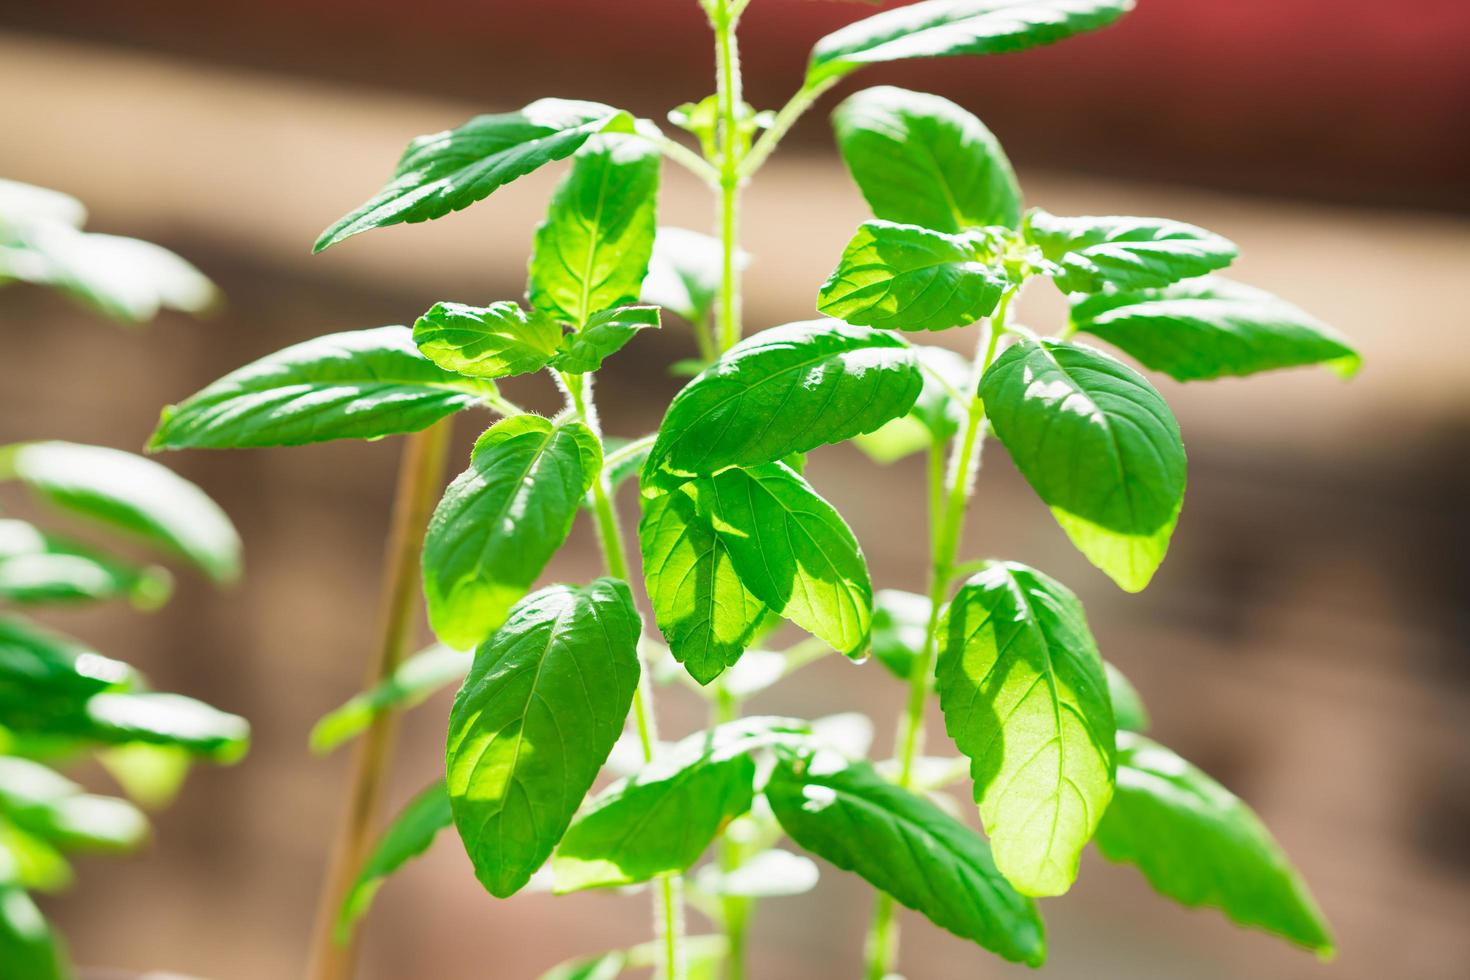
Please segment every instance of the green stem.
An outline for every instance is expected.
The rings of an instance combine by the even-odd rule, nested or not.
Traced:
[[[727,894],[721,897],[721,919],[727,942],[727,954],[725,980],[744,980],[746,973],[746,954],[749,918],[754,903],[748,898]],[[740,701],[729,690],[723,678],[714,681],[714,700],[711,711],[712,725],[718,725],[736,720],[740,714]],[[741,858],[741,846],[727,835],[722,833],[719,844],[719,858],[722,875],[728,875],[738,868]]]
[[[722,250],[721,285],[718,308],[718,352],[723,353],[739,341],[741,333],[740,289],[738,251],[741,164],[745,148],[740,131],[739,114],[743,104],[743,88],[736,30],[738,11],[729,0],[721,0],[711,14],[711,22],[715,35],[717,74],[717,105],[720,122],[719,233]]]
[[[680,980],[685,975],[682,948],[683,921],[680,879],[673,874],[660,877],[654,900],[655,933],[662,941],[664,952],[662,975],[668,980]],[[625,543],[618,518],[610,497],[605,466],[593,483],[592,490],[595,525],[607,573],[626,582],[631,581]],[[657,729],[647,663],[641,663],[639,685],[635,690],[632,707],[644,762],[651,763],[657,746]],[[588,376],[561,374],[560,378],[571,399],[576,414],[602,439]]]
[[[965,511],[971,495],[985,432],[985,406],[979,395],[980,382],[995,357],[1011,301],[1018,287],[1013,287],[1004,294],[977,349],[965,430],[950,459],[947,475],[941,467],[939,444],[931,445],[929,456],[929,488],[932,556],[928,592],[931,606],[922,647],[911,668],[909,695],[897,738],[898,784],[906,789],[912,787],[915,765],[922,749],[924,712],[933,686],[939,621],[962,536]],[[880,892],[876,899],[867,941],[867,980],[881,980],[893,970],[897,958],[898,935],[893,898]]]

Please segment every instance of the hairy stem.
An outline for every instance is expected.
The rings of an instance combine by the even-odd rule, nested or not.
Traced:
[[[738,260],[739,213],[741,178],[740,169],[745,147],[740,129],[740,114],[743,107],[743,87],[736,29],[739,8],[744,8],[727,0],[719,0],[719,5],[711,11],[711,22],[715,35],[717,78],[717,106],[720,123],[719,234],[722,250],[721,286],[718,307],[718,352],[722,353],[738,342],[741,333],[740,286]]]
[[[664,951],[659,974],[669,980],[682,980],[685,970],[682,945],[683,925],[681,880],[676,875],[663,875],[654,894],[654,929]],[[609,493],[606,464],[592,485],[593,511],[597,534],[607,574],[631,584],[629,561],[620,523]],[[634,694],[632,709],[644,763],[652,762],[658,743],[657,728],[648,666],[640,656],[640,679]],[[586,425],[602,438],[592,391],[591,375],[558,374],[559,379],[572,401],[572,407]]]
[[[987,330],[982,332],[976,356],[965,429],[951,456],[947,473],[942,469],[940,445],[931,445],[929,456],[929,489],[932,557],[928,591],[931,606],[923,645],[911,668],[908,701],[899,725],[896,748],[899,770],[898,784],[906,789],[912,786],[916,761],[922,751],[924,712],[933,687],[940,618],[962,536],[965,513],[973,488],[985,432],[985,406],[979,395],[980,382],[995,357],[1016,286],[1004,294]],[[894,919],[895,905],[889,894],[878,893],[868,935],[866,980],[880,980],[893,971],[898,951],[898,926]]]
[[[812,85],[803,86],[778,112],[772,124],[756,142],[742,162],[739,172],[740,179],[749,179],[762,166],[784,137],[805,112],[809,110],[819,98],[840,80],[840,76],[827,78]]]
[[[442,478],[451,422],[447,419],[407,438],[401,463],[385,562],[379,625],[378,654],[365,684],[368,690],[388,680],[400,664],[411,635],[418,588],[418,569],[423,537]],[[367,856],[391,760],[397,712],[379,712],[360,741],[354,761],[348,807],[337,834],[315,919],[307,977],[311,980],[348,980],[354,973],[356,948],[355,937],[340,945],[334,941],[335,924],[342,904]]]

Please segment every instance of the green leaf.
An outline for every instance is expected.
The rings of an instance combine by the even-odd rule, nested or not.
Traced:
[[[1128,290],[1166,286],[1182,279],[1204,275],[1229,265],[1239,253],[1234,243],[1199,227],[1166,219],[1110,216],[1058,217],[1034,208],[1026,216],[1023,231],[1027,240],[1038,247],[1052,266],[1048,271],[1062,291],[1094,293],[1108,287]]]
[[[71,195],[51,189],[7,179],[0,179],[0,228],[16,228],[34,224],[59,223],[79,228],[85,223],[88,214],[83,203]]]
[[[848,73],[866,64],[917,58],[1007,53],[1055,42],[1076,34],[1106,26],[1133,8],[1133,0],[929,0],[880,13],[849,25],[821,39],[813,50],[807,72],[807,87]]]
[[[661,873],[685,871],[697,861],[724,825],[750,808],[756,771],[754,751],[775,744],[798,744],[810,730],[805,723],[782,718],[748,717],[688,736],[634,775],[615,783],[592,800],[566,833],[552,862],[557,893],[646,881]]]
[[[697,501],[704,490],[696,483],[691,483],[645,502],[638,531],[646,585],[656,622],[674,656],[700,684],[708,684],[736,662],[748,646],[768,609],[740,580],[730,556],[728,545],[716,534],[708,516],[701,513]]]
[[[25,522],[0,518],[0,599],[21,605],[97,601],[126,598],[141,610],[153,610],[165,603],[172,589],[172,580],[166,570],[156,566],[137,566],[58,536],[51,535]]]
[[[427,358],[445,370],[469,377],[491,379],[535,372],[546,366],[557,351],[563,332],[553,319],[536,312],[529,313],[513,302],[502,301],[483,308],[454,303],[439,302],[417,320],[413,328],[413,341]]]
[[[1139,693],[1125,675],[1109,661],[1104,663],[1107,686],[1116,724],[1119,731],[1146,732],[1150,726],[1150,717]]]
[[[883,780],[867,762],[848,763],[833,753],[820,753],[809,759],[780,758],[764,792],[785,831],[797,844],[845,870],[856,873],[909,908],[919,911],[939,926],[1013,961],[1039,967],[1045,956],[1043,925],[1033,902],[1019,895],[997,871],[986,843],[973,830],[944,813],[930,801]]]
[[[123,800],[84,793],[80,786],[44,765],[26,759],[0,756],[0,813],[17,826],[66,850],[122,853],[135,850],[147,840],[149,829],[147,819],[137,808]]]
[[[307,444],[345,438],[371,439],[420,430],[453,413],[482,403],[482,397],[496,393],[492,382],[467,378],[434,364],[415,347],[410,329],[400,325],[326,335],[284,349],[232,372],[181,403],[166,407],[148,446],[150,450],[201,448],[223,449]]]
[[[871,650],[880,663],[900,679],[908,679],[924,645],[931,611],[931,604],[928,597],[900,590],[886,589],[876,593],[872,621]]]
[[[876,220],[865,222],[846,248],[838,266],[821,290],[817,302],[818,311],[854,324],[912,331],[945,329],[972,323],[993,312],[1007,284],[1003,271],[985,266],[977,243],[968,234],[953,235],[889,221]]]
[[[853,438],[854,444],[880,464],[887,464],[945,441],[955,435],[964,424],[968,415],[969,392],[973,383],[971,362],[964,357],[946,348],[930,345],[913,345],[923,372],[923,384],[918,398],[908,415],[890,421],[873,433]]]
[[[240,537],[224,512],[200,488],[151,460],[110,448],[54,441],[16,444],[0,449],[0,479],[15,478],[25,483],[30,490],[61,509],[129,533],[189,560],[217,582],[232,582],[240,575]]]
[[[975,798],[1000,871],[1023,894],[1045,896],[1064,894],[1076,878],[1079,859],[1113,793],[1115,728],[1102,661],[1075,594],[1039,571],[1014,563],[994,563],[965,583],[950,604],[943,626],[936,686],[948,733],[970,762]]]
[[[6,253],[13,251],[0,246],[0,282],[7,276],[60,289],[113,319],[130,324],[146,323],[165,308],[191,313],[202,313],[217,303],[220,295],[212,283],[188,261],[161,246],[132,238],[83,232],[62,224],[44,224],[23,229],[19,236],[25,262],[6,261]]]
[[[97,751],[95,757],[130,798],[146,809],[159,810],[172,803],[181,789],[192,764],[192,758],[188,751],[176,746],[151,744],[139,742],[119,745]]]
[[[992,426],[1014,461],[1080,551],[1126,591],[1135,592],[1145,587],[1164,557],[1182,505],[1186,476],[1185,453],[1178,425],[1161,396],[1143,376],[1110,356],[1088,347],[1047,340],[1025,340],[1005,350],[982,379],[981,392]]]
[[[659,308],[647,306],[628,306],[593,313],[582,329],[568,334],[562,339],[559,352],[550,364],[561,371],[576,374],[590,373],[600,369],[604,360],[621,349],[639,332],[645,329],[661,327]]]
[[[74,883],[73,869],[61,852],[45,840],[4,820],[0,820],[0,887],[18,886],[26,890],[53,893],[64,891]]]
[[[440,831],[453,823],[450,800],[443,780],[438,780],[420,793],[397,815],[378,840],[339,910],[336,928],[337,942],[342,943],[349,941],[355,925],[368,911],[379,888],[404,865],[427,851]]]
[[[79,642],[13,617],[0,617],[0,702],[6,708],[6,724],[13,727],[19,723],[15,712],[42,708],[42,702],[58,700],[64,708],[76,707],[93,695],[104,691],[124,689],[136,682],[138,676],[127,664],[105,657]]]
[[[723,256],[719,240],[707,235],[681,228],[659,227],[656,232],[653,249],[640,294],[641,302],[658,306],[692,322],[702,322],[712,310],[721,283]],[[748,264],[749,256],[739,251],[735,257],[737,268],[742,269]]]
[[[405,660],[388,679],[369,690],[358,694],[320,719],[310,733],[310,745],[313,752],[324,754],[364,732],[380,714],[393,710],[403,710],[415,706],[443,687],[464,677],[469,669],[472,659],[469,654],[443,645],[435,645]]]
[[[896,334],[830,320],[814,320],[766,330],[739,343],[690,382],[671,403],[644,471],[643,496],[655,496],[695,475],[710,474],[731,465],[751,467],[871,431],[910,410],[923,384],[914,351]]]
[[[243,758],[249,748],[250,730],[247,720],[182,695],[150,692],[104,692],[89,699],[86,706],[87,725],[83,732],[87,737],[114,744],[136,742],[177,747],[222,764],[232,764]]]
[[[374,197],[327,228],[313,248],[317,252],[363,231],[403,223],[414,223],[439,218],[484,199],[500,187],[551,162],[567,158],[597,132],[632,129],[633,120],[625,113],[599,103],[543,98],[515,112],[478,116],[456,129],[418,137],[409,144],[389,182]]]
[[[997,140],[978,118],[956,104],[939,96],[886,86],[863,90],[847,98],[832,115],[840,153],[875,217],[949,233],[993,225],[1013,228],[1019,225],[1021,193],[1013,168]]]
[[[868,645],[871,622],[872,589],[866,561],[855,537],[839,514],[799,474],[781,462],[747,469],[731,468],[697,482],[696,502],[724,545],[737,576],[752,595],[783,617],[850,657],[861,657]]]
[[[587,324],[594,313],[637,302],[654,243],[656,202],[661,158],[656,146],[637,136],[611,135],[590,140],[576,155],[571,171],[557,188],[544,223],[538,228],[530,269],[529,297],[534,308],[578,328]]]
[[[451,711],[447,750],[447,783],[456,825],[481,883],[496,897],[506,897],[523,887],[562,837],[621,733],[638,682],[640,621],[629,590],[621,581],[603,578],[584,588],[553,585],[519,602],[504,625],[475,653],[475,664]]]
[[[7,980],[70,980],[72,975],[61,941],[26,892],[16,887],[0,887],[0,963],[5,964]]]
[[[423,553],[423,577],[430,621],[439,639],[458,650],[473,647],[501,625],[511,607],[530,588],[569,533],[582,498],[597,477],[601,464],[601,447],[595,435],[581,422],[555,423],[536,415],[520,415],[498,422],[479,437],[472,453],[470,467],[449,485],[428,526]]]
[[[1147,367],[1183,381],[1247,375],[1269,370],[1322,363],[1346,378],[1357,372],[1361,359],[1347,339],[1297,307],[1266,292],[1215,276],[1177,283],[1164,289],[1107,293],[1075,300],[1070,313],[1073,325],[1124,350]]]
[[[539,980],[614,980],[622,974],[628,964],[628,955],[624,951],[618,950],[591,957],[560,964],[540,976]]]
[[[1157,891],[1189,907],[1208,906],[1220,908],[1236,924],[1264,929],[1329,958],[1334,948],[1329,927],[1307,887],[1271,834],[1247,805],[1201,771],[1166,748],[1137,734],[1120,733],[1117,793],[1098,830],[1098,848],[1108,860],[1137,864]]]

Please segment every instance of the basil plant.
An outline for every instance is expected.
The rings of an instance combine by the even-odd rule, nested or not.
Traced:
[[[1105,661],[1075,593],[1043,570],[959,551],[984,442],[998,439],[1072,544],[1123,591],[1143,590],[1162,564],[1183,505],[1187,464],[1179,425],[1146,371],[1190,382],[1318,363],[1348,375],[1357,359],[1347,340],[1285,300],[1218,276],[1237,255],[1225,237],[1175,219],[1065,215],[1027,206],[1000,142],[973,113],[936,96],[882,85],[850,94],[832,116],[840,156],[871,210],[798,320],[743,335],[739,233],[741,194],[797,119],[843,79],[886,61],[1016,52],[1110,25],[1132,0],[927,0],[862,18],[815,43],[801,88],[778,112],[758,111],[743,100],[736,27],[750,0],[701,0],[715,37],[716,94],[668,113],[670,129],[605,103],[546,99],[412,140],[383,188],[323,232],[317,251],[389,226],[446,218],[546,165],[565,170],[534,238],[524,296],[446,299],[407,324],[331,333],[261,358],[164,411],[153,449],[246,448],[409,434],[392,533],[375,685],[321,722],[313,739],[323,749],[363,735],[340,851],[328,881],[311,976],[350,975],[353,931],[381,883],[451,826],[484,889],[502,899],[529,889],[650,891],[655,915],[650,939],[555,966],[547,977],[610,977],[642,967],[669,978],[744,974],[755,904],[815,887],[822,863],[862,877],[877,895],[865,947],[874,980],[897,968],[897,903],[1002,958],[1039,967],[1047,956],[1040,901],[1067,892],[1089,841],[1109,859],[1135,865],[1161,894],[1330,955],[1331,933],[1301,878],[1245,802],[1149,736],[1137,692]],[[857,534],[803,471],[807,453],[850,440],[886,464],[915,452],[926,459],[929,581],[923,594],[876,590]],[[869,761],[862,719],[743,716],[743,701],[825,654],[868,661],[905,689],[895,757]],[[656,432],[607,434],[595,405],[601,367],[675,318],[690,329],[693,363]],[[443,760],[431,782],[379,836],[372,827],[393,712],[457,682]],[[716,236],[658,225],[658,192],[667,162],[708,186],[718,204]],[[605,574],[591,581],[545,584],[544,569],[583,514],[598,532]],[[659,683],[690,687],[709,701],[710,727],[667,740],[654,718]],[[495,416],[438,500],[447,421],[462,412]],[[1071,303],[1067,321],[1039,334],[1013,317],[1025,288],[1059,288]],[[520,409],[496,384],[537,372],[562,393],[562,408],[548,417]],[[438,646],[405,660],[418,577]],[[936,696],[951,744],[925,755],[921,720]],[[970,328],[976,353],[962,356],[938,333]],[[941,790],[960,784],[979,812],[962,813]],[[613,498],[640,511],[635,533],[622,528]],[[688,935],[689,906],[715,924],[707,935]]]

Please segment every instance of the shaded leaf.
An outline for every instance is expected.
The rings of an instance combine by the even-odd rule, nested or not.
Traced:
[[[601,464],[601,447],[595,435],[581,422],[555,423],[536,415],[522,415],[502,420],[482,434],[474,446],[470,467],[450,484],[429,522],[423,552],[423,580],[430,621],[438,637],[451,647],[464,650],[482,641],[503,622],[510,608],[530,588],[569,533],[582,498],[597,477]]]
[[[654,245],[640,293],[641,302],[658,306],[692,322],[702,321],[711,313],[721,282],[723,258],[721,243],[711,236],[681,228],[659,227],[656,232]],[[749,256],[740,251],[735,257],[737,269],[748,266]]]
[[[697,861],[724,825],[750,808],[756,769],[753,752],[776,743],[798,744],[809,729],[804,723],[782,718],[751,717],[724,724],[682,740],[632,776],[615,783],[592,800],[564,836],[552,863],[557,893],[646,881],[661,873],[685,871]]]
[[[845,870],[853,871],[909,908],[921,912],[935,924],[1015,962],[1039,966],[1045,957],[1043,926],[1033,902],[1017,893],[997,871],[986,843],[973,830],[943,812],[932,802],[881,779],[867,762],[849,763],[828,752],[806,759],[779,758],[764,792],[783,828],[797,844]]]
[[[524,885],[556,847],[620,734],[637,686],[640,669],[636,647],[641,624],[626,584],[606,577],[585,588],[553,585],[518,602],[504,625],[476,651],[475,662],[450,714],[447,750],[447,786],[458,831],[482,884],[496,897],[510,896]]]
[[[1278,934],[1325,957],[1334,951],[1329,926],[1302,879],[1264,825],[1245,803],[1178,755],[1140,735],[1122,732],[1118,739],[1118,791],[1098,830],[1098,849],[1110,860],[1136,864],[1157,891],[1189,907],[1205,905],[1220,908],[1236,923]]]
[[[449,415],[479,404],[496,390],[492,382],[467,378],[435,364],[416,349],[410,329],[400,325],[325,335],[278,351],[232,372],[181,403],[166,407],[148,446],[150,450],[201,448],[223,449],[306,444],[345,438],[370,439],[420,430]]]
[[[1135,592],[1145,587],[1164,557],[1182,505],[1186,474],[1185,453],[1178,425],[1161,396],[1144,377],[1113,358],[1089,347],[1047,340],[1025,340],[1003,351],[982,379],[981,392],[990,421],[1013,460],[1079,550],[1126,591]]]
[[[1023,894],[1045,896],[1066,893],[1076,876],[1081,851],[1093,833],[1113,793],[1115,725],[1102,663],[1078,598],[1054,579],[1018,563],[994,563],[967,581],[952,600],[942,627],[936,686],[948,733],[969,760],[980,815],[1002,874]]]
[[[900,590],[886,589],[876,593],[872,621],[871,649],[878,661],[898,678],[907,680],[924,645],[931,611],[931,601],[925,596]]]

